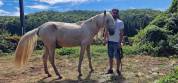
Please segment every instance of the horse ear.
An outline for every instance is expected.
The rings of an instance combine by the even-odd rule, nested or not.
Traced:
[[[104,16],[106,16],[106,9],[104,12]]]

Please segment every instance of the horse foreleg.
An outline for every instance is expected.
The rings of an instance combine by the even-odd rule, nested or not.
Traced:
[[[89,63],[89,67],[92,73],[94,70],[92,66],[91,60],[90,49],[90,45],[88,45],[86,49],[87,50],[87,54]]]
[[[86,46],[81,46],[80,53],[79,62],[78,66],[78,70],[79,76],[82,76],[81,70],[81,66],[83,59],[83,57],[85,52]]]
[[[49,60],[55,72],[58,77],[58,79],[62,79],[62,77],[59,73],[56,67],[54,58],[55,54],[55,48],[51,48],[49,51],[50,56],[49,54]]]
[[[43,59],[44,69],[45,73],[49,76],[47,77],[51,77],[51,75],[48,70],[47,65],[47,61],[49,53],[46,47],[45,50],[45,51],[43,55]]]

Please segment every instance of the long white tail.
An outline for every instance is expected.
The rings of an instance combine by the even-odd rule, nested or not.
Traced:
[[[33,50],[36,44],[38,38],[37,34],[38,28],[37,28],[35,29],[34,29],[28,32],[23,36],[22,37],[19,42],[15,52],[15,62],[16,66],[20,67],[21,66],[27,63],[28,58],[32,55]]]

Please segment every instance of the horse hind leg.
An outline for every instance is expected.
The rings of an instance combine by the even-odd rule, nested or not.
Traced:
[[[45,47],[45,52],[44,50],[43,58],[44,70],[45,72],[48,76],[49,77],[53,76],[49,73],[47,65],[47,61],[49,54],[47,47]]]
[[[89,63],[89,67],[92,73],[94,70],[92,66],[91,59],[90,46],[89,44],[86,49],[88,58]]]
[[[79,77],[82,76],[81,70],[81,66],[82,64],[83,58],[86,48],[86,46],[85,45],[81,45],[80,51],[80,55],[79,60],[78,69]]]
[[[55,46],[53,46],[47,50],[49,50],[49,60],[55,72],[58,77],[58,79],[62,79],[62,77],[59,73],[56,67],[55,62],[55,58],[54,60],[55,56],[54,58],[55,54]]]

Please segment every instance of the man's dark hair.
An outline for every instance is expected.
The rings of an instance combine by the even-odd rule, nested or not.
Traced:
[[[111,12],[116,11],[117,16],[118,20],[120,18],[119,13],[119,9],[114,8],[114,10],[113,8]]]
[[[113,10],[112,8],[112,11],[116,11],[117,13],[118,14],[119,14],[119,10],[114,8]]]

